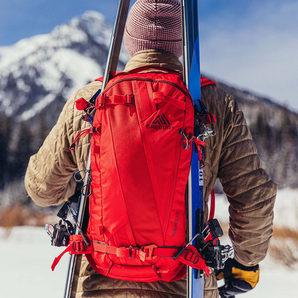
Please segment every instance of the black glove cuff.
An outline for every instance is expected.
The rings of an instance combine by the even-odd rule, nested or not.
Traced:
[[[254,266],[251,267],[245,266],[241,264],[234,259],[232,259],[233,262],[232,267],[234,267],[238,268],[242,270],[249,271],[254,271],[259,270],[259,266],[258,264]]]

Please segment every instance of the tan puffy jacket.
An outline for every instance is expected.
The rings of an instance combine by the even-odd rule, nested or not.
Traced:
[[[230,227],[229,234],[235,250],[235,259],[244,265],[251,266],[258,264],[266,255],[270,239],[272,235],[273,210],[276,193],[276,186],[271,180],[267,173],[262,169],[255,145],[245,121],[243,113],[239,109],[237,102],[224,91],[214,86],[207,86],[202,88],[202,99],[208,110],[216,115],[217,122],[211,126],[216,132],[216,136],[207,139],[207,144],[204,150],[204,191],[205,207],[207,211],[207,199],[214,185],[216,178],[220,179],[230,204]],[[84,171],[87,159],[90,137],[81,138],[77,144],[74,153],[68,150],[77,133],[89,125],[85,122],[80,120],[82,112],[75,109],[75,100],[81,97],[89,100],[100,87],[101,82],[94,82],[79,90],[68,100],[56,124],[37,153],[31,157],[29,163],[25,178],[25,184],[29,195],[38,205],[45,206],[60,204],[73,193],[76,184],[73,178],[73,173],[78,169]],[[163,282],[155,283],[139,283],[111,280],[95,273],[83,262],[78,292],[78,298],[84,289],[84,297],[89,297],[87,293],[99,292],[94,297],[108,297],[113,292],[116,297],[126,294],[130,297],[152,297],[150,293],[154,292],[154,297],[183,297],[185,292],[185,281],[181,281],[168,284]],[[125,71],[146,65],[166,67],[178,71],[182,71],[182,66],[178,59],[173,55],[151,50],[137,52],[126,66]],[[205,281],[210,291],[205,297],[218,297],[216,289],[216,281]]]

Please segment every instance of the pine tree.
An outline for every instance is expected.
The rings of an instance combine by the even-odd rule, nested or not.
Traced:
[[[32,134],[26,122],[20,122],[17,134],[17,138],[11,152],[10,169],[10,177],[13,179],[18,179],[24,176],[28,163],[30,157],[34,152],[32,148],[32,141],[33,139]]]
[[[11,119],[4,114],[5,113],[0,113],[0,189],[3,189],[7,175],[9,154],[8,147],[11,131]]]

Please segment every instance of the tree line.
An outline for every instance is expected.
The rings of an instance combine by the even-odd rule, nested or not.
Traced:
[[[250,126],[251,131],[264,167],[269,173],[273,179],[278,185],[280,187],[287,187],[298,188],[298,182],[297,176],[298,166],[298,129],[297,120],[290,115],[290,111],[284,107],[281,112],[281,115],[279,119],[275,119],[271,117],[265,112],[260,110],[257,115],[256,119]]]

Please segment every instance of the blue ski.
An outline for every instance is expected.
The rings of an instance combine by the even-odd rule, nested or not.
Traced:
[[[201,91],[200,80],[200,63],[199,40],[198,2],[198,0],[181,0],[182,8],[183,45],[183,49],[184,81],[189,90],[194,102],[194,106],[195,110],[200,110]],[[198,152],[196,150],[194,145],[192,157],[191,168],[188,183],[188,239],[192,239],[195,235],[203,230],[204,213],[203,196],[203,170],[200,165]],[[188,266],[187,289],[187,298],[203,298],[204,294],[204,279],[202,273]],[[191,244],[196,246],[196,242]],[[194,135],[197,135],[196,130]]]

